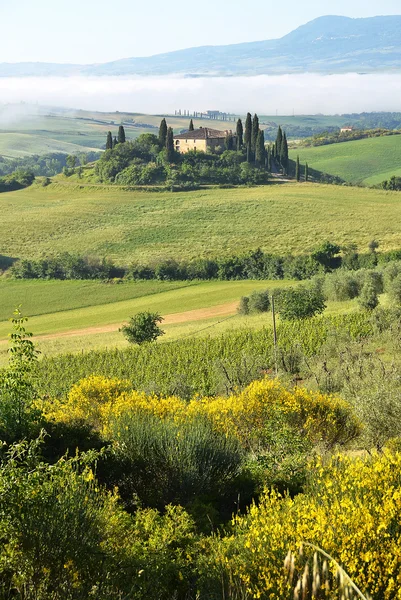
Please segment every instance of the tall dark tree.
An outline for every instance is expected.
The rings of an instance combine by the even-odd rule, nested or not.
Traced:
[[[259,120],[257,114],[255,114],[252,123],[251,145],[251,148],[254,155],[256,154],[257,141],[259,132]]]
[[[237,144],[237,148],[238,152],[242,148],[243,144],[243,127],[242,120],[239,118],[237,122],[236,130]]]
[[[275,149],[275,157],[279,159],[280,159],[281,154],[281,150],[283,139],[283,133],[281,127],[282,126],[279,126],[276,140]]]
[[[247,113],[247,115],[245,125],[244,143],[247,148],[250,147],[251,143],[252,135],[252,117],[250,113]]]
[[[114,137],[113,142],[113,148],[115,148],[117,146],[118,142],[117,137]]]
[[[265,145],[264,135],[263,131],[259,130],[257,137],[255,152],[255,160],[258,165],[260,166],[264,165],[266,152]]]
[[[160,124],[158,138],[159,136],[159,143],[162,148],[166,147],[167,133],[167,125],[166,120],[167,119],[163,118]]]
[[[297,156],[296,163],[295,177],[298,182],[300,181],[300,165],[299,156]]]
[[[309,178],[309,168],[308,163],[306,163],[305,168],[305,181],[308,182]]]
[[[189,127],[189,131],[194,131],[194,126],[192,118],[190,121]]]
[[[286,135],[284,132],[281,146],[280,159],[280,163],[283,169],[283,173],[286,174],[288,170],[288,145]]]
[[[106,150],[114,148],[113,147],[113,141],[112,134],[110,131],[107,133],[106,146]]]
[[[234,139],[232,133],[228,132],[225,138],[225,150],[234,150]]]
[[[174,135],[173,130],[170,126],[167,131],[166,144],[167,155],[167,159],[170,163],[174,162],[175,155],[174,142]]]
[[[123,126],[121,125],[120,124],[118,131],[118,143],[125,143],[126,139],[125,131]]]

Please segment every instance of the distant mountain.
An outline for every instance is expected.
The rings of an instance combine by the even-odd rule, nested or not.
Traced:
[[[132,58],[96,65],[62,65],[39,63],[0,63],[0,76],[63,76],[80,74],[96,76],[107,75],[156,75],[177,74],[190,76],[209,75],[231,76],[238,75],[279,74],[313,72],[325,74],[331,73],[401,71],[401,16],[383,16],[355,19],[336,16],[326,16],[314,20],[298,28],[281,39],[222,46],[208,46],[193,48],[142,58]]]

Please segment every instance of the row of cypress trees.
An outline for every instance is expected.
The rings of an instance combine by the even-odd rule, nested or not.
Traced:
[[[267,153],[265,145],[264,133],[260,128],[258,115],[255,113],[254,118],[248,111],[246,118],[244,130],[241,118],[238,119],[236,128],[237,146],[238,151],[245,147],[246,149],[248,162],[255,162],[258,166],[267,165]]]
[[[111,149],[113,149],[117,144],[126,142],[126,136],[124,127],[120,124],[118,131],[118,136],[113,138],[111,131],[110,130],[107,134],[106,143],[106,150]]]

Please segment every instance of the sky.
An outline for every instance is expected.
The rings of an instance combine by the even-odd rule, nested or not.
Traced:
[[[237,43],[281,37],[304,23],[320,16],[331,14],[353,17],[366,17],[380,15],[401,14],[401,0],[335,0],[285,0],[285,10],[280,10],[281,2],[269,0],[203,0],[199,3],[188,0],[153,0],[149,1],[127,0],[16,0],[0,0],[0,21],[3,29],[0,38],[0,62],[47,62],[89,64],[106,62],[123,58],[144,56],[197,46]]]

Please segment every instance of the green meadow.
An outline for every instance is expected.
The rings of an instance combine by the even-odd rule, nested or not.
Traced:
[[[165,340],[206,332],[218,333],[230,326],[249,325],[258,326],[269,321],[270,317],[266,315],[243,318],[236,315],[236,304],[243,295],[247,295],[255,290],[272,289],[294,284],[289,281],[244,281],[178,282],[126,282],[119,284],[106,284],[101,282],[81,281],[13,281],[2,279],[0,285],[0,361],[4,362],[7,350],[6,340],[11,328],[9,320],[16,305],[20,305],[24,315],[29,317],[28,330],[38,336],[38,347],[43,353],[50,354],[126,345],[122,335],[118,331],[119,326],[135,313],[147,310],[170,316],[171,322],[162,327],[166,330]],[[173,319],[179,313],[179,319]],[[196,314],[187,311],[198,311]],[[222,307],[221,315],[218,309]]]
[[[259,247],[269,252],[282,254],[307,252],[324,240],[329,239],[343,245],[354,241],[363,251],[372,239],[379,240],[382,251],[401,247],[401,235],[399,224],[401,217],[401,204],[399,193],[346,187],[303,184],[272,185],[251,188],[213,189],[178,193],[162,192],[126,191],[122,188],[53,184],[45,188],[37,184],[24,190],[0,194],[2,217],[0,224],[0,254],[16,258],[33,258],[65,251],[111,257],[121,264],[128,264],[134,260],[148,261],[169,258],[181,259],[238,254]]]
[[[373,185],[380,183],[394,175],[401,176],[401,135],[393,135],[339,143],[323,146],[306,148],[300,147],[291,151],[290,156],[294,161],[299,154],[301,164],[308,163],[313,169],[341,177],[346,181],[354,184]]]

